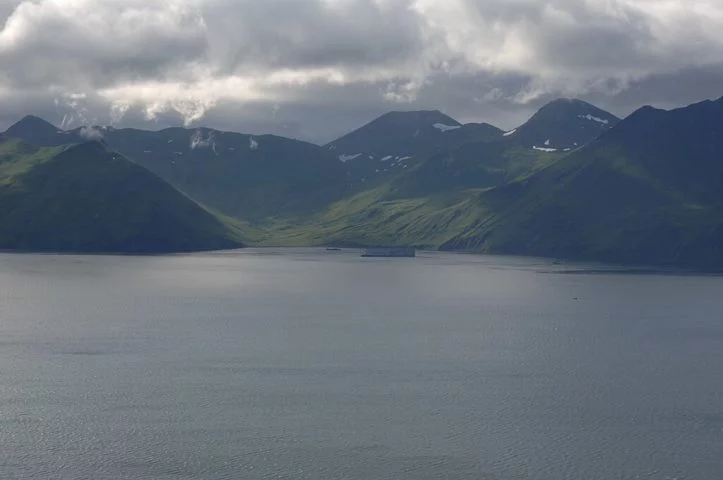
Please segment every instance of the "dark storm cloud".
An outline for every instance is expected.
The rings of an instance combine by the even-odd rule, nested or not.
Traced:
[[[673,106],[723,94],[723,4],[714,0],[665,1],[657,0],[323,0],[0,0],[0,129],[27,113],[39,114],[65,127],[91,122],[157,128],[182,123],[253,132],[268,132],[325,142],[391,109],[440,109],[463,121],[486,121],[507,129],[519,124],[544,102],[559,96],[578,96],[622,116],[643,104]]]
[[[206,40],[202,22],[195,9],[188,7],[170,9],[148,2],[126,0],[111,2],[68,2],[58,1],[20,2],[6,21],[0,36],[0,83],[15,88],[46,88],[54,86],[91,90],[143,78],[169,79],[169,75],[182,69],[195,60],[201,59],[206,50]]]

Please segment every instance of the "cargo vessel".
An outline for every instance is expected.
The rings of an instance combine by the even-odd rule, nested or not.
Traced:
[[[413,247],[373,247],[365,249],[361,256],[364,257],[416,257],[416,252]]]

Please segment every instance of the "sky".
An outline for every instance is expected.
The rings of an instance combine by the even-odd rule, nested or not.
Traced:
[[[488,122],[507,130],[519,125],[547,101],[560,97],[577,97],[623,117],[643,105],[671,108],[723,95],[723,0],[0,0],[0,131],[27,114],[38,115],[64,129],[90,124],[157,129],[178,125],[203,126],[247,133],[272,133],[324,144],[390,110],[438,109],[462,122]]]

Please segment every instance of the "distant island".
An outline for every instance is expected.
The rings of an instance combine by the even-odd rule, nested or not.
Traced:
[[[723,269],[723,139],[716,130],[723,122],[723,98],[668,111],[645,107],[622,119],[578,99],[558,99],[545,106],[520,127],[506,131],[488,124],[462,124],[439,111],[390,112],[325,146],[269,135],[246,135],[203,128],[150,131],[94,126],[65,131],[37,117],[26,116],[0,136],[0,250],[141,253],[180,252],[258,246],[295,246],[416,247],[443,250],[545,256],[558,258]]]

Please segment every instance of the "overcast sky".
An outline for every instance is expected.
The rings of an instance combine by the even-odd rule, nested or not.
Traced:
[[[562,96],[583,98],[622,117],[645,103],[667,108],[723,95],[723,0],[0,0],[0,131],[29,112],[63,127],[73,127],[88,123],[160,128],[172,125],[206,126],[250,133],[273,133],[320,142],[330,140],[390,110],[438,109],[462,121],[486,121],[507,129],[518,125],[546,101]]]

